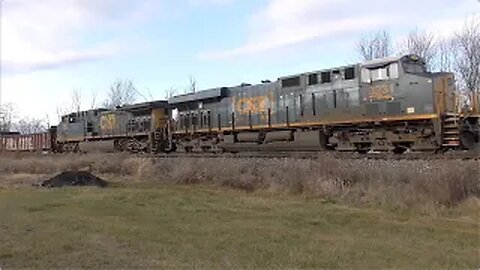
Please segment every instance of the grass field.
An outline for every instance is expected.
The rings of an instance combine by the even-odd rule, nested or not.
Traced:
[[[0,266],[5,269],[36,268],[48,269],[57,268],[202,268],[354,268],[358,269],[385,268],[475,269],[479,267],[479,226],[477,213],[464,216],[424,216],[404,210],[391,211],[383,208],[344,206],[320,198],[308,199],[303,197],[259,192],[248,193],[243,191],[200,185],[187,186],[167,184],[144,185],[138,184],[118,184],[114,187],[105,189],[91,188],[73,188],[45,190],[28,187],[0,187]]]

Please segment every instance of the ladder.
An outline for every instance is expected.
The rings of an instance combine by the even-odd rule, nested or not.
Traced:
[[[151,141],[151,152],[153,153],[157,153],[161,151],[161,144],[163,139],[163,135],[161,131],[162,130],[157,130],[153,132],[153,137]]]
[[[452,148],[458,148],[460,145],[460,127],[459,125],[460,115],[456,113],[447,113],[444,115],[443,124],[443,140],[442,145],[443,147]]]

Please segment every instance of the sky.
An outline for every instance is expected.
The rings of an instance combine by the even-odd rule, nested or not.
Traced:
[[[14,104],[20,116],[41,117],[48,116],[56,121],[58,108],[68,107],[73,90],[77,89],[82,95],[82,108],[89,109],[94,95],[100,104],[108,88],[116,79],[128,79],[133,81],[141,95],[139,102],[154,99],[164,99],[167,89],[176,88],[179,94],[184,93],[190,77],[195,77],[199,89],[259,82],[266,79],[274,80],[281,76],[359,62],[359,57],[355,48],[361,36],[379,30],[387,30],[398,40],[416,28],[441,36],[448,36],[462,28],[467,18],[480,18],[480,0],[242,0],[1,0],[0,44],[1,70],[1,102]]]

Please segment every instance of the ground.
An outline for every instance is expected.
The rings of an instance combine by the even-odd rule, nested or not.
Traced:
[[[379,207],[345,205],[321,198],[247,191],[204,185],[144,184],[127,184],[117,183],[108,188],[77,188],[43,189],[26,186],[0,186],[0,269],[38,268],[48,269],[57,268],[216,268],[388,268],[473,269],[479,267],[479,222],[477,214],[458,216],[441,216],[423,215],[406,210],[395,210]]]

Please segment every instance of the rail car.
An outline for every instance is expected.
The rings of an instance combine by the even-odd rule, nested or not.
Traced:
[[[428,72],[422,59],[414,54],[397,57],[391,57],[338,67],[282,77],[274,81],[263,81],[259,85],[243,84],[231,87],[221,87],[173,97],[167,100],[146,102],[109,109],[97,109],[73,113],[63,116],[60,123],[50,133],[50,150],[60,152],[90,151],[167,152],[215,152],[264,151],[316,151],[367,152],[390,152],[399,153],[415,151],[432,152],[455,150],[469,150],[480,154],[480,95],[471,96],[469,108],[459,108],[459,95],[455,87],[454,74],[446,72]],[[6,142],[3,135],[1,148],[16,151],[18,143]],[[38,149],[35,143],[27,143],[27,149]]]
[[[56,131],[54,127],[48,131],[40,133],[32,134],[22,134],[15,132],[8,132],[0,133],[0,152],[36,152],[51,151],[54,147],[56,143]]]

